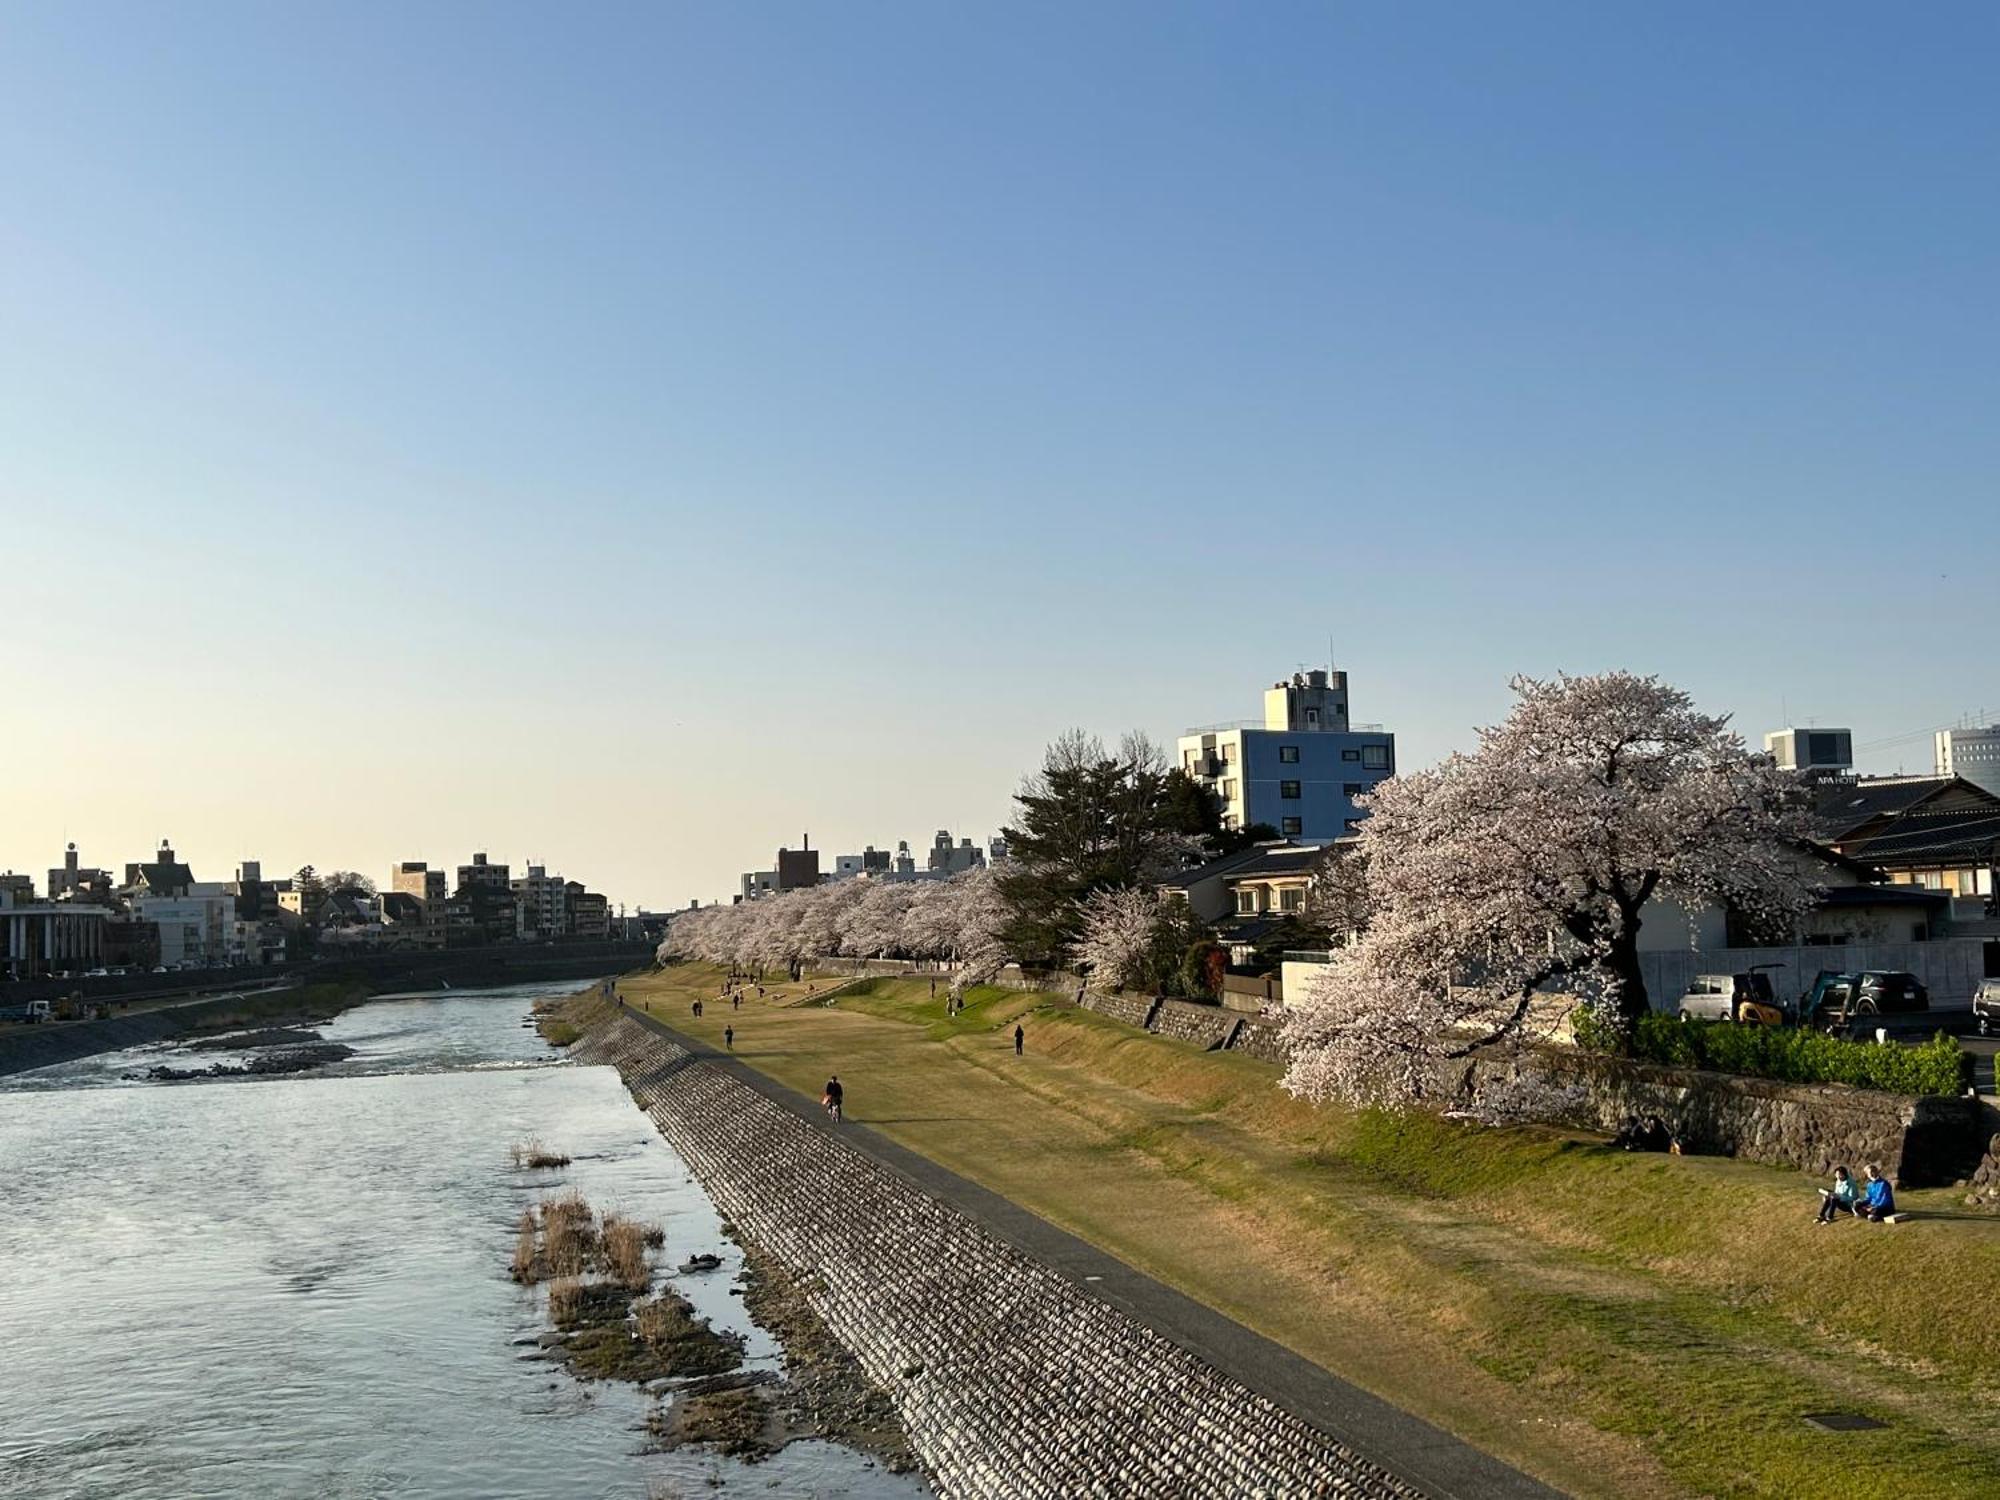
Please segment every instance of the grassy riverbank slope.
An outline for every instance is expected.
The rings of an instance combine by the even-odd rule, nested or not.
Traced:
[[[1032,995],[982,988],[956,1019],[922,980],[871,981],[827,1004],[788,984],[731,1010],[714,969],[690,965],[620,983],[626,998],[720,1049],[730,1024],[739,1058],[815,1098],[829,1071],[842,1075],[851,1117],[995,1190],[1347,1378],[1579,1496],[1981,1496],[2000,1492],[2000,1332],[1985,1290],[2000,1281],[2000,1220],[1971,1215],[1886,1226],[1812,1224],[1813,1186],[1796,1175],[1727,1160],[1624,1155],[1581,1137],[1303,1105],[1276,1088],[1276,1069],[1240,1055],[1204,1053]],[[1886,1430],[1828,1435],[1805,1425],[1802,1412],[1859,1410],[1888,1424]],[[1917,1193],[1908,1207],[1952,1213],[1955,1195]],[[1010,1036],[1017,1018],[1027,1029],[1027,1056],[1015,1059]]]

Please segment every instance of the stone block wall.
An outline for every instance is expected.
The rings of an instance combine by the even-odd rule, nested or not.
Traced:
[[[1086,991],[1082,1001],[1084,1007],[1139,1029],[1146,1029],[1158,1003],[1153,997],[1116,992]]]
[[[1899,1187],[1918,1187],[1954,1182],[1975,1168],[1983,1141],[1977,1130],[1977,1100],[1894,1095],[1845,1086],[1794,1084],[1617,1059],[1555,1047],[1523,1047],[1446,1065],[1441,1081],[1447,1096],[1466,1103],[1499,1095],[1541,1097],[1558,1102],[1559,1124],[1614,1132],[1627,1117],[1657,1114],[1697,1153],[1732,1155],[1821,1175],[1842,1164],[1855,1171],[1873,1162]]]
[[[1282,1040],[1282,1030],[1277,1022],[1261,1019],[1245,1018],[1229,1043],[1231,1050],[1241,1051],[1264,1061],[1283,1066],[1288,1060],[1288,1054]]]
[[[805,1279],[815,1311],[891,1396],[937,1492],[950,1500],[1066,1500],[1074,1497],[1312,1496],[1415,1500],[1412,1491],[1347,1449],[1001,1240],[899,1176],[626,1016],[581,1043],[579,1060],[616,1064],[639,1101],[737,1230]]]
[[[1158,1033],[1211,1050],[1223,1047],[1241,1017],[1219,1007],[1176,1000],[1162,1000],[1158,1005],[1149,1028]]]

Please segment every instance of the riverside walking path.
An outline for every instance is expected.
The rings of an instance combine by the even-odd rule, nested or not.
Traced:
[[[927,1196],[956,1210],[997,1238],[1353,1452],[1434,1500],[1550,1500],[1555,1491],[1430,1424],[1338,1378],[1302,1357],[1154,1279],[1009,1200],[851,1120],[834,1131],[844,1145],[892,1172]],[[624,1014],[818,1131],[832,1131],[818,1102],[782,1085],[747,1063],[627,1003]]]

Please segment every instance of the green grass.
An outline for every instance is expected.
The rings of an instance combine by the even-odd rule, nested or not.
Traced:
[[[1207,1053],[1021,992],[979,988],[955,1019],[922,980],[874,980],[819,1007],[754,1004],[693,1019],[682,999],[715,979],[697,968],[624,984],[679,1027],[714,1041],[733,1023],[738,1057],[814,1096],[830,1071],[848,1085],[848,1113],[1305,1355],[1581,1496],[2000,1494],[2000,1329],[1985,1309],[1985,1289],[2000,1282],[2000,1220],[1966,1215],[1890,1227],[1813,1224],[1814,1184],[1794,1174],[1727,1160],[1625,1154],[1573,1133],[1485,1128],[1430,1116],[1309,1106],[1281,1093],[1274,1068],[1238,1054]],[[1890,1423],[1886,1432],[1826,1435],[1802,1424],[1803,1411],[1859,1409]],[[1953,1193],[1903,1194],[1915,1211],[1958,1210]],[[1027,1056],[1011,1054],[1015,1022],[1027,1030]]]

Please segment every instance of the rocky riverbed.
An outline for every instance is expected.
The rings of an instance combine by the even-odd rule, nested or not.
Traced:
[[[221,1062],[202,1067],[182,1068],[159,1063],[141,1072],[125,1074],[126,1079],[162,1082],[178,1082],[211,1078],[283,1075],[307,1071],[354,1056],[355,1050],[343,1043],[327,1042],[319,1032],[300,1028],[278,1027],[206,1037],[188,1044],[186,1052],[218,1051],[255,1053],[242,1062]]]

